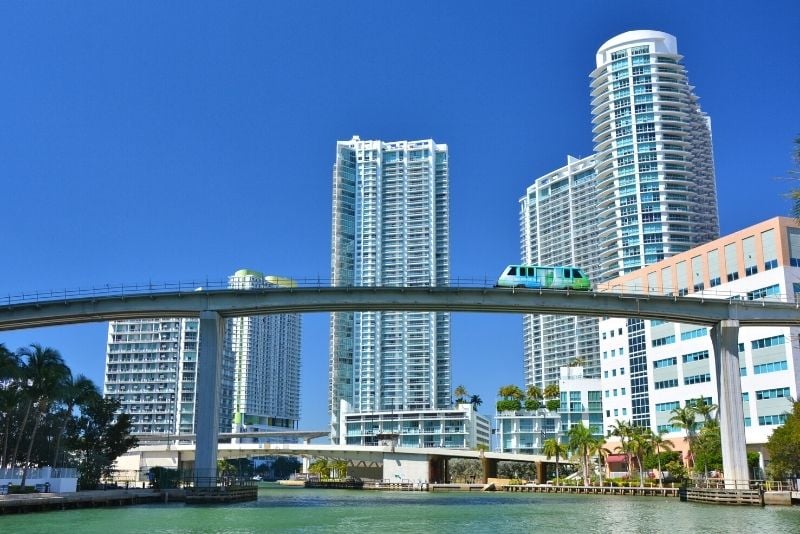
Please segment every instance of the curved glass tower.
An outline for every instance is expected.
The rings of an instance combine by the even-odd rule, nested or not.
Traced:
[[[637,30],[618,35],[603,44],[596,54],[597,67],[591,74],[593,129],[597,178],[600,278],[609,279],[633,271],[716,238],[719,230],[710,124],[708,117],[701,110],[678,53],[676,37],[659,31]]]

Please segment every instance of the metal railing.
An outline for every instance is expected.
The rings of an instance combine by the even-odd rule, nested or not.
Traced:
[[[0,296],[0,306],[33,303],[47,302],[85,298],[121,297],[136,295],[167,293],[171,294],[201,291],[235,290],[244,288],[231,288],[227,279],[206,279],[179,281],[154,281],[135,283],[113,283],[85,288],[70,288],[26,291]],[[592,290],[598,293],[611,293],[634,296],[669,296],[677,298],[698,298],[774,302],[795,302],[795,294],[774,294],[753,298],[748,292],[711,289],[696,291],[674,288],[652,288],[614,284],[600,284]],[[454,288],[495,288],[496,278],[485,275],[481,277],[455,277],[436,286]],[[310,288],[348,287],[348,284],[336,283],[330,278],[317,276],[309,277],[291,278],[297,288]],[[413,284],[409,286],[399,286],[392,284],[383,287],[429,287],[429,284]],[[254,288],[260,291],[279,285]]]

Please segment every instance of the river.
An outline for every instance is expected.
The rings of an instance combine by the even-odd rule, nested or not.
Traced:
[[[682,503],[676,498],[627,497],[517,493],[450,492],[444,493],[341,490],[310,490],[262,483],[258,501],[224,506],[187,506],[181,503],[110,508],[102,508],[0,516],[0,531],[14,533],[77,534],[121,534],[126,533],[161,534],[214,533],[237,534],[271,532],[370,534],[402,532],[417,533],[515,533],[544,532],[613,533],[689,533],[768,532],[783,533],[800,532],[800,507],[737,507]]]

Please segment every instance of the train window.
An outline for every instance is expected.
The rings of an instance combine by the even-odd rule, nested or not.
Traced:
[[[569,269],[563,269],[563,272],[562,277],[566,278],[570,278],[571,276],[571,270]]]
[[[528,277],[532,275],[532,269],[527,267],[520,267],[520,275],[523,276]]]
[[[517,271],[517,270],[516,266],[513,266],[509,267],[507,274],[510,275],[516,275]]]
[[[572,277],[575,278],[580,278],[582,277],[579,271],[580,270],[574,269],[572,271]]]

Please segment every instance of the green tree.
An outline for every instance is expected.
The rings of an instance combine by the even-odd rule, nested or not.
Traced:
[[[671,412],[672,416],[669,420],[670,423],[682,429],[686,432],[685,441],[688,442],[691,461],[692,465],[694,462],[694,450],[693,450],[696,433],[696,412],[694,408],[690,403],[683,407],[676,408]]]
[[[538,399],[528,397],[524,402],[525,410],[531,411],[535,411],[539,410],[542,406],[542,401]]]
[[[347,474],[347,469],[348,465],[347,460],[337,459],[328,462],[328,467],[332,470],[334,474],[336,479],[342,479],[346,478]]]
[[[131,426],[130,415],[123,413],[118,414],[121,405],[118,400],[99,397],[91,400],[80,406],[80,416],[70,423],[70,446],[79,463],[79,484],[82,489],[91,489],[96,487],[102,477],[110,474],[113,463],[118,457],[137,445],[138,441],[136,437],[130,435]]]
[[[590,429],[581,423],[573,426],[567,433],[569,443],[568,448],[571,452],[575,452],[580,456],[583,470],[584,486],[588,486],[590,473],[589,468],[589,452],[592,448],[596,440]]]
[[[560,389],[558,384],[548,384],[544,389],[543,394],[546,399],[555,399],[559,398],[560,394]]]
[[[695,471],[706,473],[713,470],[721,470],[723,466],[722,461],[721,440],[719,424],[715,421],[711,420],[701,428],[695,439],[693,453]]]
[[[13,416],[18,407],[23,401],[21,393],[21,384],[20,379],[23,372],[20,359],[17,354],[6,349],[5,345],[0,344],[0,416],[2,416],[2,453],[0,457],[0,467],[5,466],[9,463],[7,455],[8,451],[8,443]]]
[[[718,408],[718,406],[712,403],[707,403],[705,399],[701,396],[694,400],[692,404],[692,407],[695,413],[702,416],[704,421],[706,423],[715,418],[711,416],[714,414]]]
[[[532,385],[527,388],[526,393],[527,399],[539,400],[539,401],[543,400],[543,394],[541,389],[538,386]]]
[[[465,403],[466,399],[469,394],[466,388],[462,385],[458,385],[454,390],[455,401],[458,405],[458,403]]]
[[[560,406],[560,400],[558,399],[548,399],[545,404],[546,409],[549,411],[554,412],[559,410]]]
[[[324,458],[318,458],[313,462],[309,465],[308,472],[316,475],[322,480],[328,479],[330,472],[330,468],[328,464],[328,460]]]
[[[501,398],[496,404],[496,408],[498,412],[511,411],[519,411],[522,407],[522,400],[524,397],[523,391],[517,386],[512,384],[513,385],[506,385],[499,388],[498,393]]]
[[[616,421],[611,427],[609,434],[620,439],[620,445],[616,449],[625,455],[627,460],[628,478],[630,479],[632,475],[631,449],[629,443],[630,438],[633,432],[633,427],[625,421],[616,420]]]
[[[68,370],[61,388],[61,390],[57,393],[64,405],[63,418],[60,432],[56,436],[55,448],[51,465],[55,467],[58,461],[61,447],[62,437],[66,431],[66,427],[73,415],[73,409],[77,406],[93,400],[97,400],[101,396],[94,382],[82,374],[73,377],[72,372]]]
[[[640,486],[644,486],[644,474],[643,469],[644,458],[650,451],[650,443],[646,434],[642,427],[632,427],[632,431],[629,437],[628,443],[630,451],[636,458],[638,466]]]
[[[663,439],[664,431],[654,432],[650,429],[646,429],[645,434],[650,450],[654,452],[657,459],[657,466],[659,473],[659,486],[663,488],[663,477],[661,461],[661,451],[671,451],[673,447],[672,441]]]
[[[48,412],[57,392],[60,391],[69,371],[58,351],[49,347],[45,348],[37,344],[33,344],[28,348],[21,349],[20,354],[26,358],[26,372],[28,383],[28,393],[32,402],[37,408],[26,454],[20,486],[25,486],[33,447],[39,427]]]
[[[470,403],[473,407],[477,412],[478,407],[483,404],[483,402],[480,396],[476,394],[474,394],[470,396],[469,404]]]
[[[772,479],[800,478],[800,401],[794,401],[792,408],[792,412],[788,415],[784,424],[776,428],[768,439],[766,447],[770,457],[770,462],[768,468],[768,474]]]
[[[597,456],[600,469],[600,481],[601,487],[604,483],[603,479],[605,470],[605,458],[612,452],[607,448],[605,446],[607,442],[604,438],[595,438],[595,441],[592,443],[589,452],[591,456]]]
[[[559,464],[560,458],[563,458],[568,452],[567,447],[559,442],[556,438],[549,438],[543,442],[543,453],[549,461],[550,457],[555,457],[556,478],[557,484],[560,478],[559,473]]]

